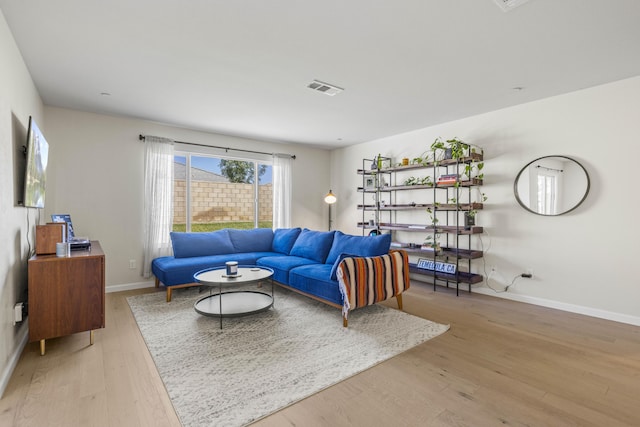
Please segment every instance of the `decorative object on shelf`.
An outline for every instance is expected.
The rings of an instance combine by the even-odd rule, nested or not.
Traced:
[[[402,159],[402,166],[408,166],[409,164],[409,158],[406,157]]]
[[[450,148],[445,148],[444,155],[444,159],[452,159],[453,157],[452,149]]]
[[[465,212],[464,215],[464,221],[465,229],[469,230],[473,226],[475,226],[475,213],[469,212]]]
[[[514,191],[516,199],[521,206],[528,211],[542,216],[558,216],[572,211],[582,204],[590,191],[590,178],[584,166],[571,157],[559,156],[547,156],[536,159],[524,166],[517,176],[514,183]]]
[[[392,243],[391,241],[390,247],[395,248],[403,248],[410,247],[410,245],[409,243],[405,243],[393,241]]]
[[[450,263],[440,262],[422,258],[420,258],[417,263],[417,267],[423,269],[436,271],[449,274],[455,274],[457,270],[456,264]]]
[[[432,186],[431,178],[430,176],[426,176],[421,178],[412,177],[407,178],[404,182],[403,185],[407,186],[420,185],[425,185]]]
[[[364,188],[367,189],[374,189],[375,187],[375,179],[372,177],[366,177],[365,180]]]
[[[482,180],[484,176],[482,172],[484,166],[484,162],[477,162],[473,161],[464,165],[463,174],[467,180],[474,178]]]
[[[469,203],[469,210],[465,212],[465,229],[470,230],[475,226],[475,219],[479,208],[483,208],[483,204],[487,199],[486,194],[478,190],[480,195],[481,203]],[[455,204],[455,199],[454,202]]]
[[[421,247],[421,250],[425,250],[434,252],[437,256],[441,251],[441,247],[440,244],[438,240],[440,236],[440,233],[435,233],[427,236],[424,243]]]
[[[454,174],[443,174],[438,177],[437,183],[440,184],[450,184],[458,182],[459,177],[457,173],[452,173]]]
[[[325,194],[324,200],[328,205],[328,229],[330,232],[331,228],[332,222],[331,208],[332,204],[336,203],[337,201],[337,197],[333,194],[331,188],[329,192],[326,196]]]

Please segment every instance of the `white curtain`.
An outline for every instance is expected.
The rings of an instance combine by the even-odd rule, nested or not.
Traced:
[[[292,166],[293,160],[291,155],[287,154],[273,154],[273,228],[287,228],[291,227],[291,212],[292,190]]]
[[[151,265],[153,259],[162,256],[170,255],[172,251],[170,236],[173,220],[173,170],[174,158],[173,141],[169,139],[150,136],[145,136],[144,173],[144,225],[145,229],[144,240],[143,277],[148,278],[152,276]]]

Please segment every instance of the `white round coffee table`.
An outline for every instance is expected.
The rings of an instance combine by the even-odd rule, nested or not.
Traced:
[[[202,315],[220,318],[220,326],[222,330],[222,317],[236,317],[248,315],[268,310],[274,304],[274,286],[272,278],[273,270],[265,267],[247,266],[239,266],[237,275],[231,276],[226,276],[226,267],[219,267],[202,270],[194,274],[194,279],[202,285],[210,287],[210,294],[198,300],[194,305],[195,311]],[[269,279],[271,283],[271,295],[264,292],[244,290],[228,291],[223,292],[222,288],[234,287],[240,284],[246,284]],[[213,294],[217,287],[218,292]]]

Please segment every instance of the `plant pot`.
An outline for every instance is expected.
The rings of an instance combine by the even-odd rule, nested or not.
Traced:
[[[450,148],[446,148],[444,151],[444,159],[452,159],[452,149]]]
[[[475,226],[475,215],[468,212],[465,212],[464,217],[464,221],[465,229],[471,229],[471,227]]]

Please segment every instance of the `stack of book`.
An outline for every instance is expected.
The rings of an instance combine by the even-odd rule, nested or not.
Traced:
[[[444,175],[440,175],[437,181],[438,184],[449,184],[456,183],[458,180],[458,175],[456,174],[442,174]]]
[[[393,241],[395,242],[391,242],[390,246],[396,248],[405,248],[410,246],[409,243],[397,242]]]

